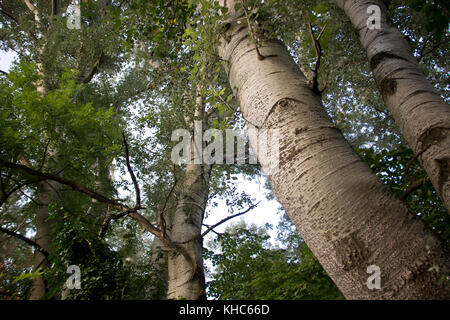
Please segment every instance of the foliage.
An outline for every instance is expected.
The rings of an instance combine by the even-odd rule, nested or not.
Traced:
[[[210,259],[214,268],[210,272],[213,280],[208,283],[207,288],[209,296],[220,299],[318,299],[342,299],[343,297],[311,252],[300,238],[296,239],[295,243],[291,242],[288,249],[274,247],[266,230],[271,226],[260,228],[239,223],[227,228],[226,232],[217,236],[211,243],[212,250],[206,251],[205,258]]]
[[[98,238],[95,224],[92,223],[92,219],[88,216],[66,212],[63,208],[52,207],[50,219],[58,220],[58,223],[53,224],[52,235],[53,233],[52,249],[49,259],[51,266],[45,273],[45,278],[51,289],[48,294],[48,298],[56,298],[65,287],[61,285],[69,276],[66,272],[69,265],[76,265],[80,268],[81,274],[81,289],[71,289],[68,296],[69,299],[87,299],[91,300],[110,299],[122,299],[124,283],[126,277],[126,273],[120,256],[109,248],[107,244]]]
[[[415,213],[423,220],[425,224],[437,234],[442,240],[448,244],[450,240],[450,216],[447,212],[442,202],[434,189],[425,172],[418,164],[417,160],[413,162],[408,171],[408,175],[415,180],[424,179],[423,185],[408,196],[406,202]],[[402,196],[410,184],[405,174],[405,169],[414,156],[413,152],[407,147],[402,145],[398,148],[391,151],[387,150],[375,151],[374,148],[363,148],[357,149],[358,153],[377,175],[383,183],[387,185],[400,197]]]

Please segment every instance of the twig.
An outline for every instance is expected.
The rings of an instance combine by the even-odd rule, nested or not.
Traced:
[[[14,15],[9,12],[6,11],[2,8],[0,8],[0,13],[4,14],[6,16],[17,23],[19,23],[19,19]]]
[[[125,132],[122,132],[122,139],[124,146],[126,159],[126,163],[127,169],[130,175],[133,182],[136,194],[136,201],[135,208],[141,208],[140,188],[135,175],[132,169],[130,162],[128,146],[125,135]]]
[[[312,70],[312,74],[313,78],[312,79],[311,86],[312,91],[319,95],[321,95],[323,91],[319,90],[318,77],[318,72],[320,67],[322,51],[319,41],[324,32],[327,25],[326,23],[324,26],[316,39],[311,23],[311,21],[309,15],[307,16],[308,22],[308,24],[312,41],[313,43],[316,55],[315,67]]]

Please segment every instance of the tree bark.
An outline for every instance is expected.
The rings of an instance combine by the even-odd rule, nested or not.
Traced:
[[[168,276],[169,280],[168,299],[186,299],[191,300],[206,299],[205,284],[205,279],[202,254],[203,246],[203,239],[200,237],[203,219],[209,191],[210,165],[194,164],[187,164],[186,173],[186,178],[184,186],[184,192],[179,202],[171,222],[171,236],[173,241],[180,243],[180,246],[184,247],[195,263],[195,267],[182,255],[176,252],[172,251],[168,253]]]
[[[274,130],[279,130],[279,170],[272,170],[267,164],[277,162],[261,158],[261,154],[256,153],[264,171],[271,171],[269,181],[278,201],[282,204],[291,219],[310,248],[341,291],[349,299],[450,299],[450,287],[438,281],[450,270],[449,257],[440,242],[409,209],[406,205],[384,186],[370,169],[354,151],[337,128],[332,124],[319,99],[306,84],[306,80],[284,46],[277,40],[264,40],[259,49],[261,55],[257,55],[255,43],[248,35],[248,27],[236,21],[243,13],[235,10],[235,5],[240,1],[220,1],[228,7],[231,18],[227,21],[229,26],[218,48],[220,56],[223,60],[230,84],[240,104],[242,113],[250,128]],[[381,289],[368,289],[367,282],[370,275],[366,269],[373,264],[381,269]],[[250,135],[251,146],[256,146],[256,135]],[[439,272],[429,270],[433,266],[439,266]],[[277,157],[276,152],[271,152],[269,158]]]
[[[402,132],[409,145],[416,155],[425,150],[419,157],[419,161],[427,173],[435,189],[450,213],[450,107],[434,89],[422,72],[407,42],[399,31],[388,22],[387,10],[382,1],[372,0],[334,0],[338,7],[343,9],[357,31],[361,42],[367,53],[370,66],[386,105]],[[371,5],[377,5],[381,11],[380,29],[370,30],[367,25],[367,21],[370,15],[366,9]]]

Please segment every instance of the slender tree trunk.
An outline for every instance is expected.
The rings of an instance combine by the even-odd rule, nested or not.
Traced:
[[[187,299],[191,300],[206,299],[205,284],[205,279],[202,254],[203,248],[203,240],[201,237],[201,231],[204,215],[209,194],[209,188],[211,165],[202,164],[201,151],[204,145],[203,136],[203,124],[201,129],[193,125],[194,137],[191,137],[191,162],[186,165],[184,184],[181,196],[174,214],[171,218],[170,225],[170,232],[172,240],[179,243],[183,246],[194,262],[195,266],[182,255],[173,251],[168,252],[168,299]],[[200,86],[197,87],[196,107],[193,120],[200,120],[204,124],[206,115],[204,111],[205,105],[204,99],[201,94]],[[194,136],[201,134],[200,140]]]
[[[36,229],[35,242],[41,246],[45,250],[50,253],[52,250],[51,245],[52,241],[51,236],[51,227],[52,223],[49,219],[48,211],[50,202],[59,200],[56,192],[60,187],[60,185],[54,182],[49,181],[45,181],[38,184],[38,193],[37,198],[40,205],[37,209],[36,216]],[[32,284],[29,297],[30,300],[38,300],[43,298],[47,292],[46,284],[42,277],[38,277],[32,281]],[[36,250],[34,261],[34,266],[35,272],[39,267],[43,272],[49,267],[49,263],[46,257]]]
[[[358,31],[360,40],[367,53],[371,68],[386,105],[402,132],[409,145],[416,155],[427,173],[433,185],[443,201],[448,211],[450,212],[450,107],[433,88],[420,69],[407,42],[399,31],[390,24],[387,19],[387,10],[381,1],[373,0],[333,0],[337,5],[344,10],[354,27]],[[369,5],[377,5],[381,11],[381,21],[379,29],[370,30],[367,25],[367,20],[371,14],[367,12]]]
[[[306,80],[284,46],[279,41],[265,40],[260,49],[261,56],[257,54],[254,42],[248,35],[248,28],[236,22],[241,13],[233,10],[240,1],[227,0],[226,4],[231,15],[227,30],[218,49],[223,60],[230,84],[240,104],[242,113],[250,128],[279,130],[279,169],[274,171],[266,164],[271,162],[258,156],[264,171],[272,171],[269,181],[278,200],[283,206],[310,248],[341,291],[349,299],[450,299],[450,287],[438,281],[449,271],[450,261],[440,242],[423,224],[373,173],[348,144],[339,130],[332,124],[319,99],[306,84]],[[372,265],[379,266],[381,273],[381,289],[368,289],[367,282],[370,275],[366,269]],[[250,135],[251,146],[256,145],[255,136]],[[429,269],[434,266],[439,266],[439,272]],[[276,151],[268,156],[276,158]]]
[[[195,262],[195,270],[190,262],[180,254],[172,251],[168,253],[168,274],[169,278],[168,299],[187,299],[191,300],[206,299],[202,252],[203,246],[203,240],[200,236],[205,209],[208,198],[208,194],[210,174],[210,166],[198,164],[188,164],[186,171],[186,180],[184,186],[184,192],[179,202],[171,222],[171,235],[174,242],[182,243],[197,237],[195,240],[181,244],[186,250]]]

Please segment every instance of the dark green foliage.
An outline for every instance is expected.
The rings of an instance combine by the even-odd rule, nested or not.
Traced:
[[[108,245],[97,236],[98,230],[90,217],[81,213],[69,213],[54,206],[50,219],[57,221],[52,231],[53,238],[52,251],[49,259],[51,266],[45,273],[45,279],[50,289],[47,298],[59,299],[63,285],[69,276],[66,272],[69,265],[77,265],[81,272],[81,289],[71,289],[67,299],[86,299],[90,300],[111,299],[122,299],[125,291],[126,270],[118,253],[110,249]]]
[[[225,233],[217,236],[212,243],[214,251],[206,250],[205,259],[210,259],[214,268],[212,272],[213,280],[208,283],[207,290],[210,297],[227,300],[232,299],[343,299],[342,295],[336,287],[300,237],[296,237],[294,233],[289,232],[290,238],[289,249],[283,249],[271,245],[268,234],[265,228],[249,227],[244,224],[236,224]]]
[[[411,6],[415,11],[419,12],[423,15],[425,23],[425,27],[428,32],[434,32],[437,39],[441,39],[444,34],[448,32],[448,28],[450,11],[450,1],[446,0],[406,0],[407,4]]]
[[[412,210],[420,216],[428,227],[432,229],[444,242],[449,243],[450,239],[450,217],[424,171],[415,159],[408,171],[408,175],[414,180],[424,179],[424,183],[420,188],[410,194],[406,199],[406,201]],[[414,156],[412,150],[403,145],[391,151],[383,150],[377,152],[372,148],[358,148],[358,153],[384,183],[390,187],[400,198],[403,194],[411,183],[405,174],[405,170],[409,162]]]

